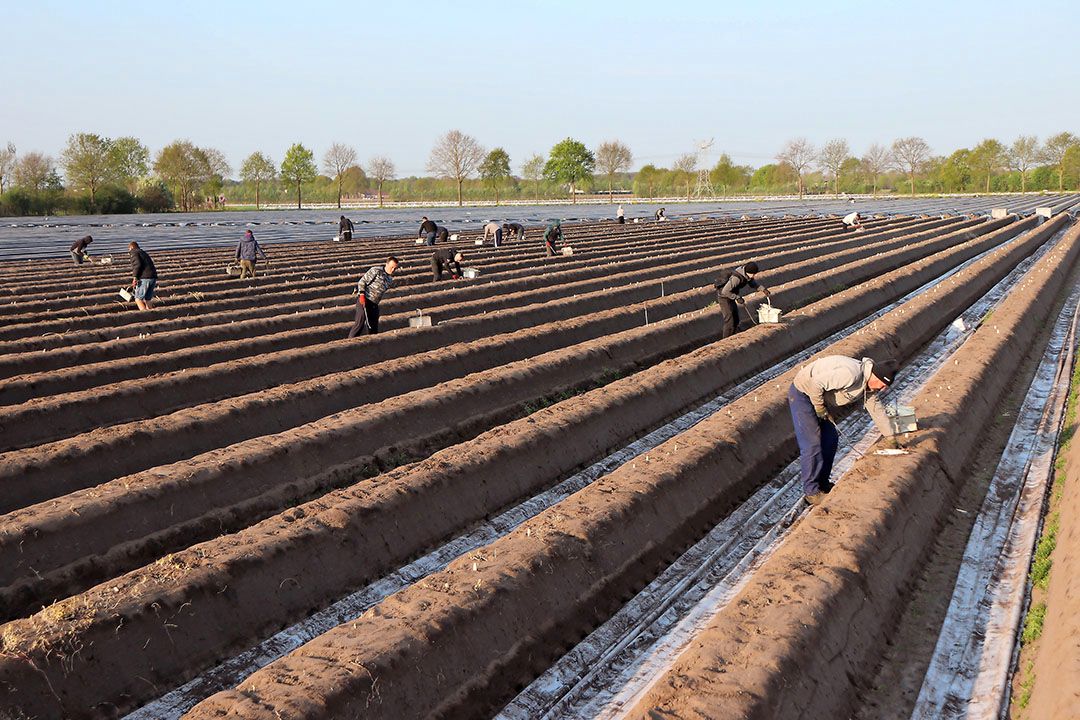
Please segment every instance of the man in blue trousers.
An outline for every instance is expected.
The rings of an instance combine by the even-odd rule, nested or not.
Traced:
[[[858,360],[850,357],[836,355],[822,357],[807,364],[798,372],[788,392],[788,399],[800,453],[802,488],[808,504],[818,505],[833,486],[829,479],[837,450],[839,438],[832,410],[855,402],[861,398],[874,423],[885,437],[893,435],[892,427],[878,394],[886,390],[893,382],[896,370],[895,362],[887,361],[877,364],[869,357]]]

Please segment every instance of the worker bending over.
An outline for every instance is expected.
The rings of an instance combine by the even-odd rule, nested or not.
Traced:
[[[493,238],[493,246],[497,248],[501,246],[503,238],[503,232],[502,227],[499,223],[492,221],[484,225],[483,242],[487,241],[489,236]]]
[[[667,220],[665,208],[659,208],[654,215],[656,221],[665,221]]]
[[[525,227],[520,223],[514,222],[503,224],[503,229],[504,237],[510,238],[511,237],[516,240],[524,240],[526,231]]]
[[[251,230],[246,230],[243,239],[239,242],[235,252],[235,259],[239,261],[241,271],[239,279],[243,279],[247,277],[255,278],[255,266],[257,261],[257,257],[260,256],[265,260],[269,260],[265,253],[257,242]]]
[[[83,264],[89,257],[85,252],[86,248],[93,240],[92,236],[87,235],[74,242],[70,248],[70,253],[72,258],[76,264]]]
[[[437,229],[438,229],[436,223],[424,216],[421,223],[418,237],[424,239],[424,244],[429,246],[434,245],[436,241]]]
[[[462,274],[460,263],[463,259],[463,253],[459,250],[448,248],[440,248],[433,253],[431,260],[431,265],[433,277],[433,282],[437,282],[441,280],[444,272],[450,273],[452,279],[459,279]]]
[[[443,226],[437,226],[436,237],[436,242],[448,242],[450,234],[447,228]]]
[[[884,392],[894,381],[897,366],[889,360],[878,364],[868,358],[857,360],[847,356],[834,355],[819,358],[803,366],[797,374],[788,392],[788,400],[800,454],[800,473],[802,489],[809,505],[817,505],[834,486],[829,480],[840,437],[836,428],[835,410],[861,399],[878,429],[886,436],[893,435],[892,427],[878,394]]]
[[[354,223],[343,215],[341,215],[339,219],[339,239],[346,241],[351,241],[354,230]]]
[[[859,212],[855,211],[845,216],[844,216],[842,221],[844,225],[844,230],[862,230],[863,228],[862,218]]]
[[[745,308],[745,300],[741,294],[743,290],[748,288],[754,290],[761,289],[766,298],[772,298],[769,290],[754,279],[760,269],[756,262],[750,262],[731,270],[722,271],[720,279],[714,284],[718,294],[718,303],[722,320],[722,325],[720,339],[730,337],[738,331],[740,323],[738,313],[738,306]]]
[[[548,256],[556,256],[558,249],[557,243],[561,245],[564,240],[560,220],[552,220],[546,227],[543,236],[546,252]]]
[[[353,338],[367,329],[370,334],[377,334],[380,314],[379,304],[383,295],[393,284],[393,277],[399,266],[399,261],[395,256],[389,256],[383,266],[374,266],[358,281],[358,299],[354,324],[349,332],[348,337]]]

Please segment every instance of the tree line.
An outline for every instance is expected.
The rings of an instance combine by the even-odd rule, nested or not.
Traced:
[[[12,142],[0,148],[0,215],[31,215],[59,213],[127,213],[220,208],[223,200],[260,207],[265,202],[337,202],[364,197],[376,200],[415,201],[540,200],[569,197],[574,201],[582,192],[627,193],[646,198],[680,196],[763,194],[1006,192],[1037,190],[1074,190],[1080,187],[1080,139],[1066,131],[1040,142],[1035,136],[1020,136],[1008,145],[992,138],[944,156],[934,154],[929,144],[920,137],[898,138],[888,145],[874,144],[858,157],[845,139],[833,139],[817,147],[804,137],[790,139],[775,156],[776,161],[756,168],[733,163],[726,153],[710,168],[698,152],[678,156],[670,168],[647,164],[631,174],[634,157],[628,145],[618,140],[605,141],[591,151],[584,143],[569,137],[554,145],[545,156],[535,153],[523,159],[515,175],[509,154],[501,146],[488,150],[475,137],[454,129],[437,139],[425,167],[430,176],[398,178],[393,160],[379,154],[362,163],[354,146],[334,142],[317,162],[314,152],[301,143],[292,144],[279,163],[261,150],[243,159],[236,178],[223,152],[177,139],[154,154],[135,137],[110,138],[91,133],[73,133],[57,159],[40,152],[19,153]]]

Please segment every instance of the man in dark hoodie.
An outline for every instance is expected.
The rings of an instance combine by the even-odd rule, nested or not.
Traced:
[[[70,248],[70,253],[72,258],[76,264],[83,264],[88,257],[85,253],[85,249],[93,240],[92,236],[88,235],[76,241]]]
[[[766,298],[772,297],[770,291],[755,280],[755,276],[759,270],[758,263],[750,262],[731,270],[722,271],[720,279],[714,285],[718,294],[718,303],[722,319],[722,325],[720,339],[729,337],[737,332],[739,327],[738,309],[737,304],[745,307],[745,302],[740,292],[746,288],[755,289],[761,289]]]
[[[241,269],[239,279],[245,279],[246,277],[255,278],[255,268],[257,257],[261,256],[263,260],[268,260],[266,255],[256,240],[251,230],[246,230],[243,239],[239,242],[235,252],[235,259],[239,261]]]
[[[339,221],[339,236],[341,240],[347,241],[351,241],[353,232],[355,228],[353,222],[341,214]]]
[[[140,310],[148,310],[152,308],[152,301],[156,287],[158,275],[151,257],[133,241],[128,244],[133,278],[130,286],[134,289],[135,303]]]
[[[449,241],[450,234],[448,229],[443,226],[438,226],[436,234],[436,241],[440,243],[444,243]]]
[[[430,220],[425,215],[422,219],[418,237],[423,238],[425,245],[435,245],[438,228],[435,222]]]
[[[442,247],[434,252],[431,259],[431,265],[433,277],[433,282],[437,282],[442,279],[444,272],[450,274],[452,279],[457,279],[461,277],[462,273],[460,263],[463,259],[463,253],[459,250],[446,247]]]

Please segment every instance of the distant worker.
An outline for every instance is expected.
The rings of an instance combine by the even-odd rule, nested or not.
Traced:
[[[520,223],[512,222],[503,225],[504,237],[508,238],[511,236],[516,240],[520,241],[525,239],[526,231],[525,227]]]
[[[625,212],[623,206],[619,203],[616,214],[616,219],[618,224],[625,224]]]
[[[353,222],[341,214],[339,221],[339,238],[344,241],[352,241],[352,235],[355,229]]]
[[[757,262],[750,262],[731,270],[722,271],[720,279],[714,285],[718,294],[718,303],[722,320],[720,339],[724,339],[733,335],[738,331],[740,323],[738,312],[738,306],[745,308],[745,300],[740,293],[745,289],[761,289],[766,298],[771,298],[771,293],[767,288],[757,282],[755,277],[759,270]]]
[[[482,239],[485,243],[490,235],[493,239],[493,246],[497,248],[501,246],[503,238],[503,233],[502,226],[493,220],[484,226],[483,238]]]
[[[424,239],[424,244],[429,246],[434,245],[436,241],[437,229],[436,223],[430,220],[426,216],[422,218],[422,222],[419,231],[419,237]]]
[[[251,230],[246,230],[243,238],[238,244],[235,251],[235,259],[239,261],[241,271],[239,279],[244,279],[248,277],[255,279],[255,269],[257,257],[261,256],[263,260],[268,260],[265,253],[257,242]]]
[[[77,265],[83,264],[89,257],[85,252],[86,248],[93,240],[92,236],[87,235],[74,242],[70,248],[70,253],[72,258]]]
[[[845,356],[835,355],[822,357],[807,364],[800,369],[788,391],[788,400],[800,454],[800,473],[802,489],[809,505],[818,505],[833,486],[829,479],[839,440],[833,410],[863,399],[864,405],[880,432],[887,437],[894,434],[884,407],[877,394],[883,392],[893,383],[897,367],[890,360],[877,363],[867,357],[860,360]]]
[[[663,221],[667,220],[665,208],[659,208],[654,215],[656,221]]]
[[[450,234],[447,228],[443,226],[437,226],[436,237],[436,242],[440,242],[444,243],[449,241]]]
[[[433,278],[433,282],[441,281],[444,272],[450,273],[452,279],[459,279],[462,275],[460,263],[463,259],[463,252],[458,250],[446,247],[436,250],[433,254],[431,260],[431,265]]]
[[[379,303],[383,295],[393,284],[393,277],[399,266],[399,261],[395,256],[389,256],[383,266],[373,266],[358,282],[358,297],[355,321],[347,337],[351,339],[366,330],[371,334],[377,334],[379,322]]]
[[[859,211],[855,211],[843,217],[844,230],[854,230],[861,231],[863,227],[862,219]]]
[[[556,242],[561,245],[564,240],[560,220],[553,220],[547,226],[543,235],[545,249],[548,256],[556,256],[558,249]]]
[[[139,310],[146,310],[152,309],[152,302],[157,282],[158,275],[154,264],[149,254],[142,250],[136,242],[132,241],[128,244],[133,278],[131,284],[134,291],[135,301]]]

